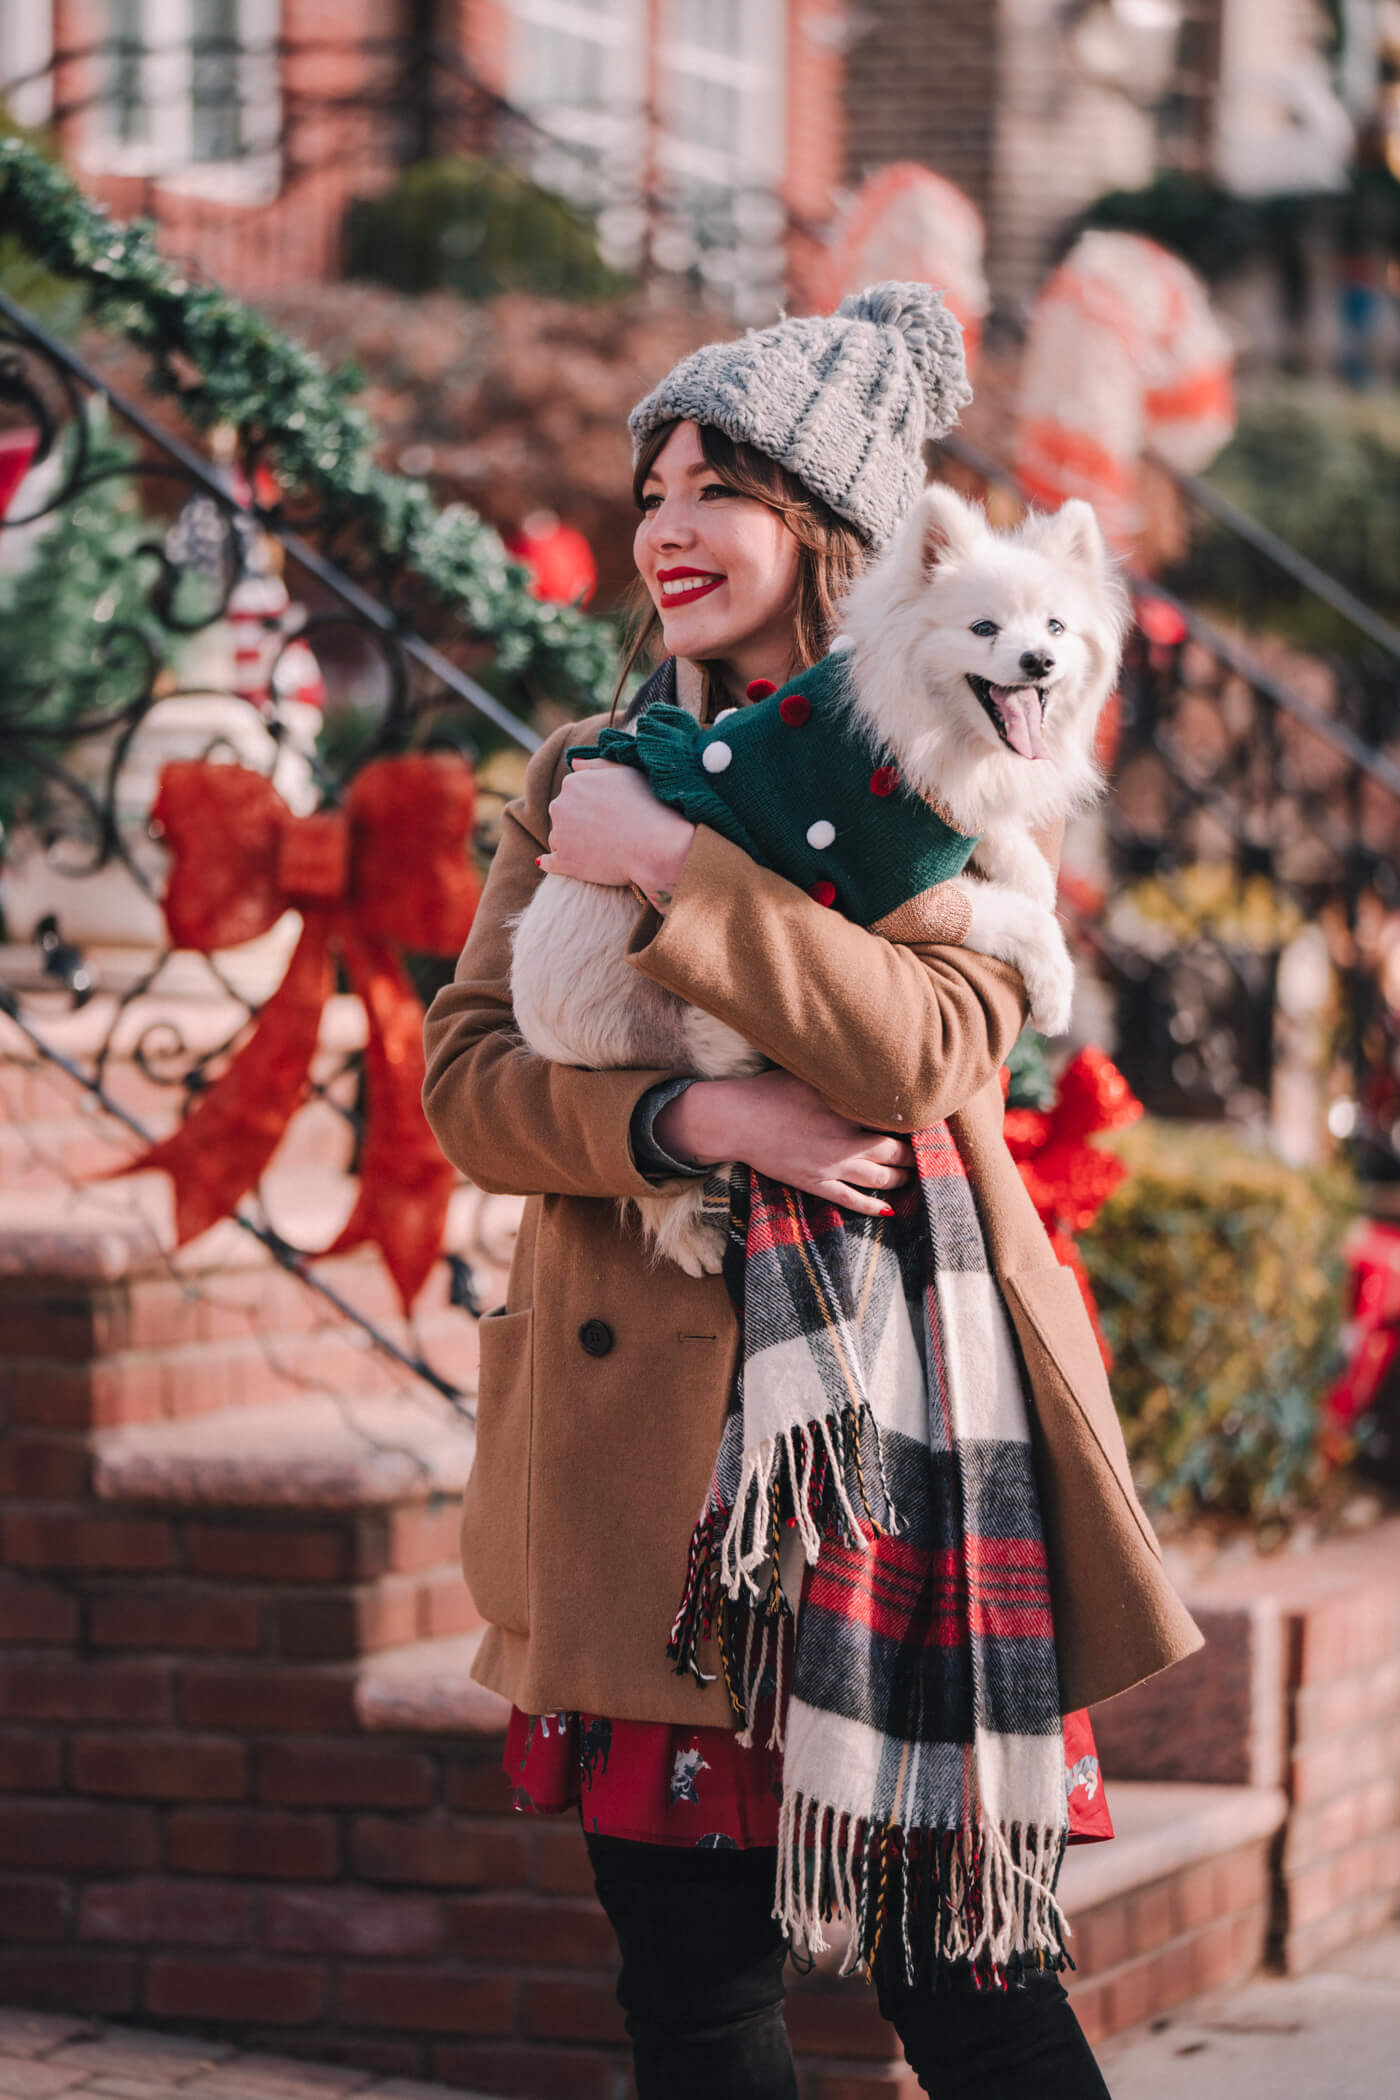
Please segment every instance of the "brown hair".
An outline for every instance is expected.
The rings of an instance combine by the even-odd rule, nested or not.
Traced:
[[[868,549],[859,534],[791,473],[748,443],[735,440],[714,426],[697,425],[704,458],[735,493],[759,501],[781,516],[799,544],[792,671],[804,671],[826,654],[832,637],[841,600],[864,566]],[[629,675],[654,642],[661,617],[640,577],[625,600],[629,617],[628,645],[611,708],[614,716]],[[633,495],[640,512],[646,479],[680,419],[661,424],[643,445],[633,477]],[[704,679],[704,715],[710,720],[717,704],[724,704],[708,669]]]

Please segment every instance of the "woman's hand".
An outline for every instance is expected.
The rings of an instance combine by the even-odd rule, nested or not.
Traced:
[[[603,759],[577,760],[549,807],[549,849],[536,863],[545,871],[608,887],[638,886],[664,914],[669,905],[696,827],[655,797],[643,776],[632,768]]]
[[[913,1171],[913,1153],[909,1141],[869,1130],[830,1110],[813,1087],[781,1070],[772,1070],[747,1078],[695,1082],[663,1109],[655,1124],[655,1140],[668,1152],[704,1165],[739,1159],[771,1179],[869,1216],[885,1213],[889,1207],[879,1193],[907,1183]]]

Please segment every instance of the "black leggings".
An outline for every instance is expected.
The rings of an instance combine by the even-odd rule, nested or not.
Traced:
[[[618,1994],[633,2045],[638,2100],[797,2100],[798,2086],[783,2015],[785,1940],[771,1913],[776,1862],[773,1848],[695,1850],[586,1835],[598,1895],[616,1933],[623,1958]],[[954,1975],[932,1992],[880,1977],[877,1963],[878,2001],[925,2093],[947,2100],[1109,2100],[1108,2091],[1057,1976],[1035,1975],[1020,1989],[977,1991],[966,1976]]]

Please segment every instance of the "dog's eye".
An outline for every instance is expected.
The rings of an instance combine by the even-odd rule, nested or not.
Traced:
[[[988,619],[984,619],[973,623],[970,630],[974,635],[983,638],[994,638],[1000,631],[998,624]]]
[[[1051,635],[1057,636],[1065,632],[1064,622],[1052,617],[1048,622],[1048,630]]]

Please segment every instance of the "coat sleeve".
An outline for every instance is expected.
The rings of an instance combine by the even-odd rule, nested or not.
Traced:
[[[557,1064],[526,1049],[515,1022],[510,997],[510,928],[542,878],[534,863],[548,839],[548,807],[567,746],[591,740],[591,725],[569,724],[551,736],[530,761],[522,797],[504,812],[501,842],[452,982],[440,990],[426,1016],[424,1110],[443,1153],[486,1193],[553,1194],[588,1197],[644,1196],[694,1183],[649,1181],[636,1167],[628,1138],[633,1112],[647,1089],[675,1075],[662,1069],[591,1071]]]
[[[1028,1002],[1019,973],[1010,966],[956,945],[967,929],[968,905],[950,886],[944,943],[895,944],[819,904],[800,888],[758,865],[721,835],[701,825],[686,859],[670,910],[664,918],[648,908],[634,929],[628,955],[642,973],[735,1028],[776,1064],[815,1087],[833,1109],[868,1127],[884,1131],[920,1128],[959,1110],[995,1076],[1025,1022]]]

